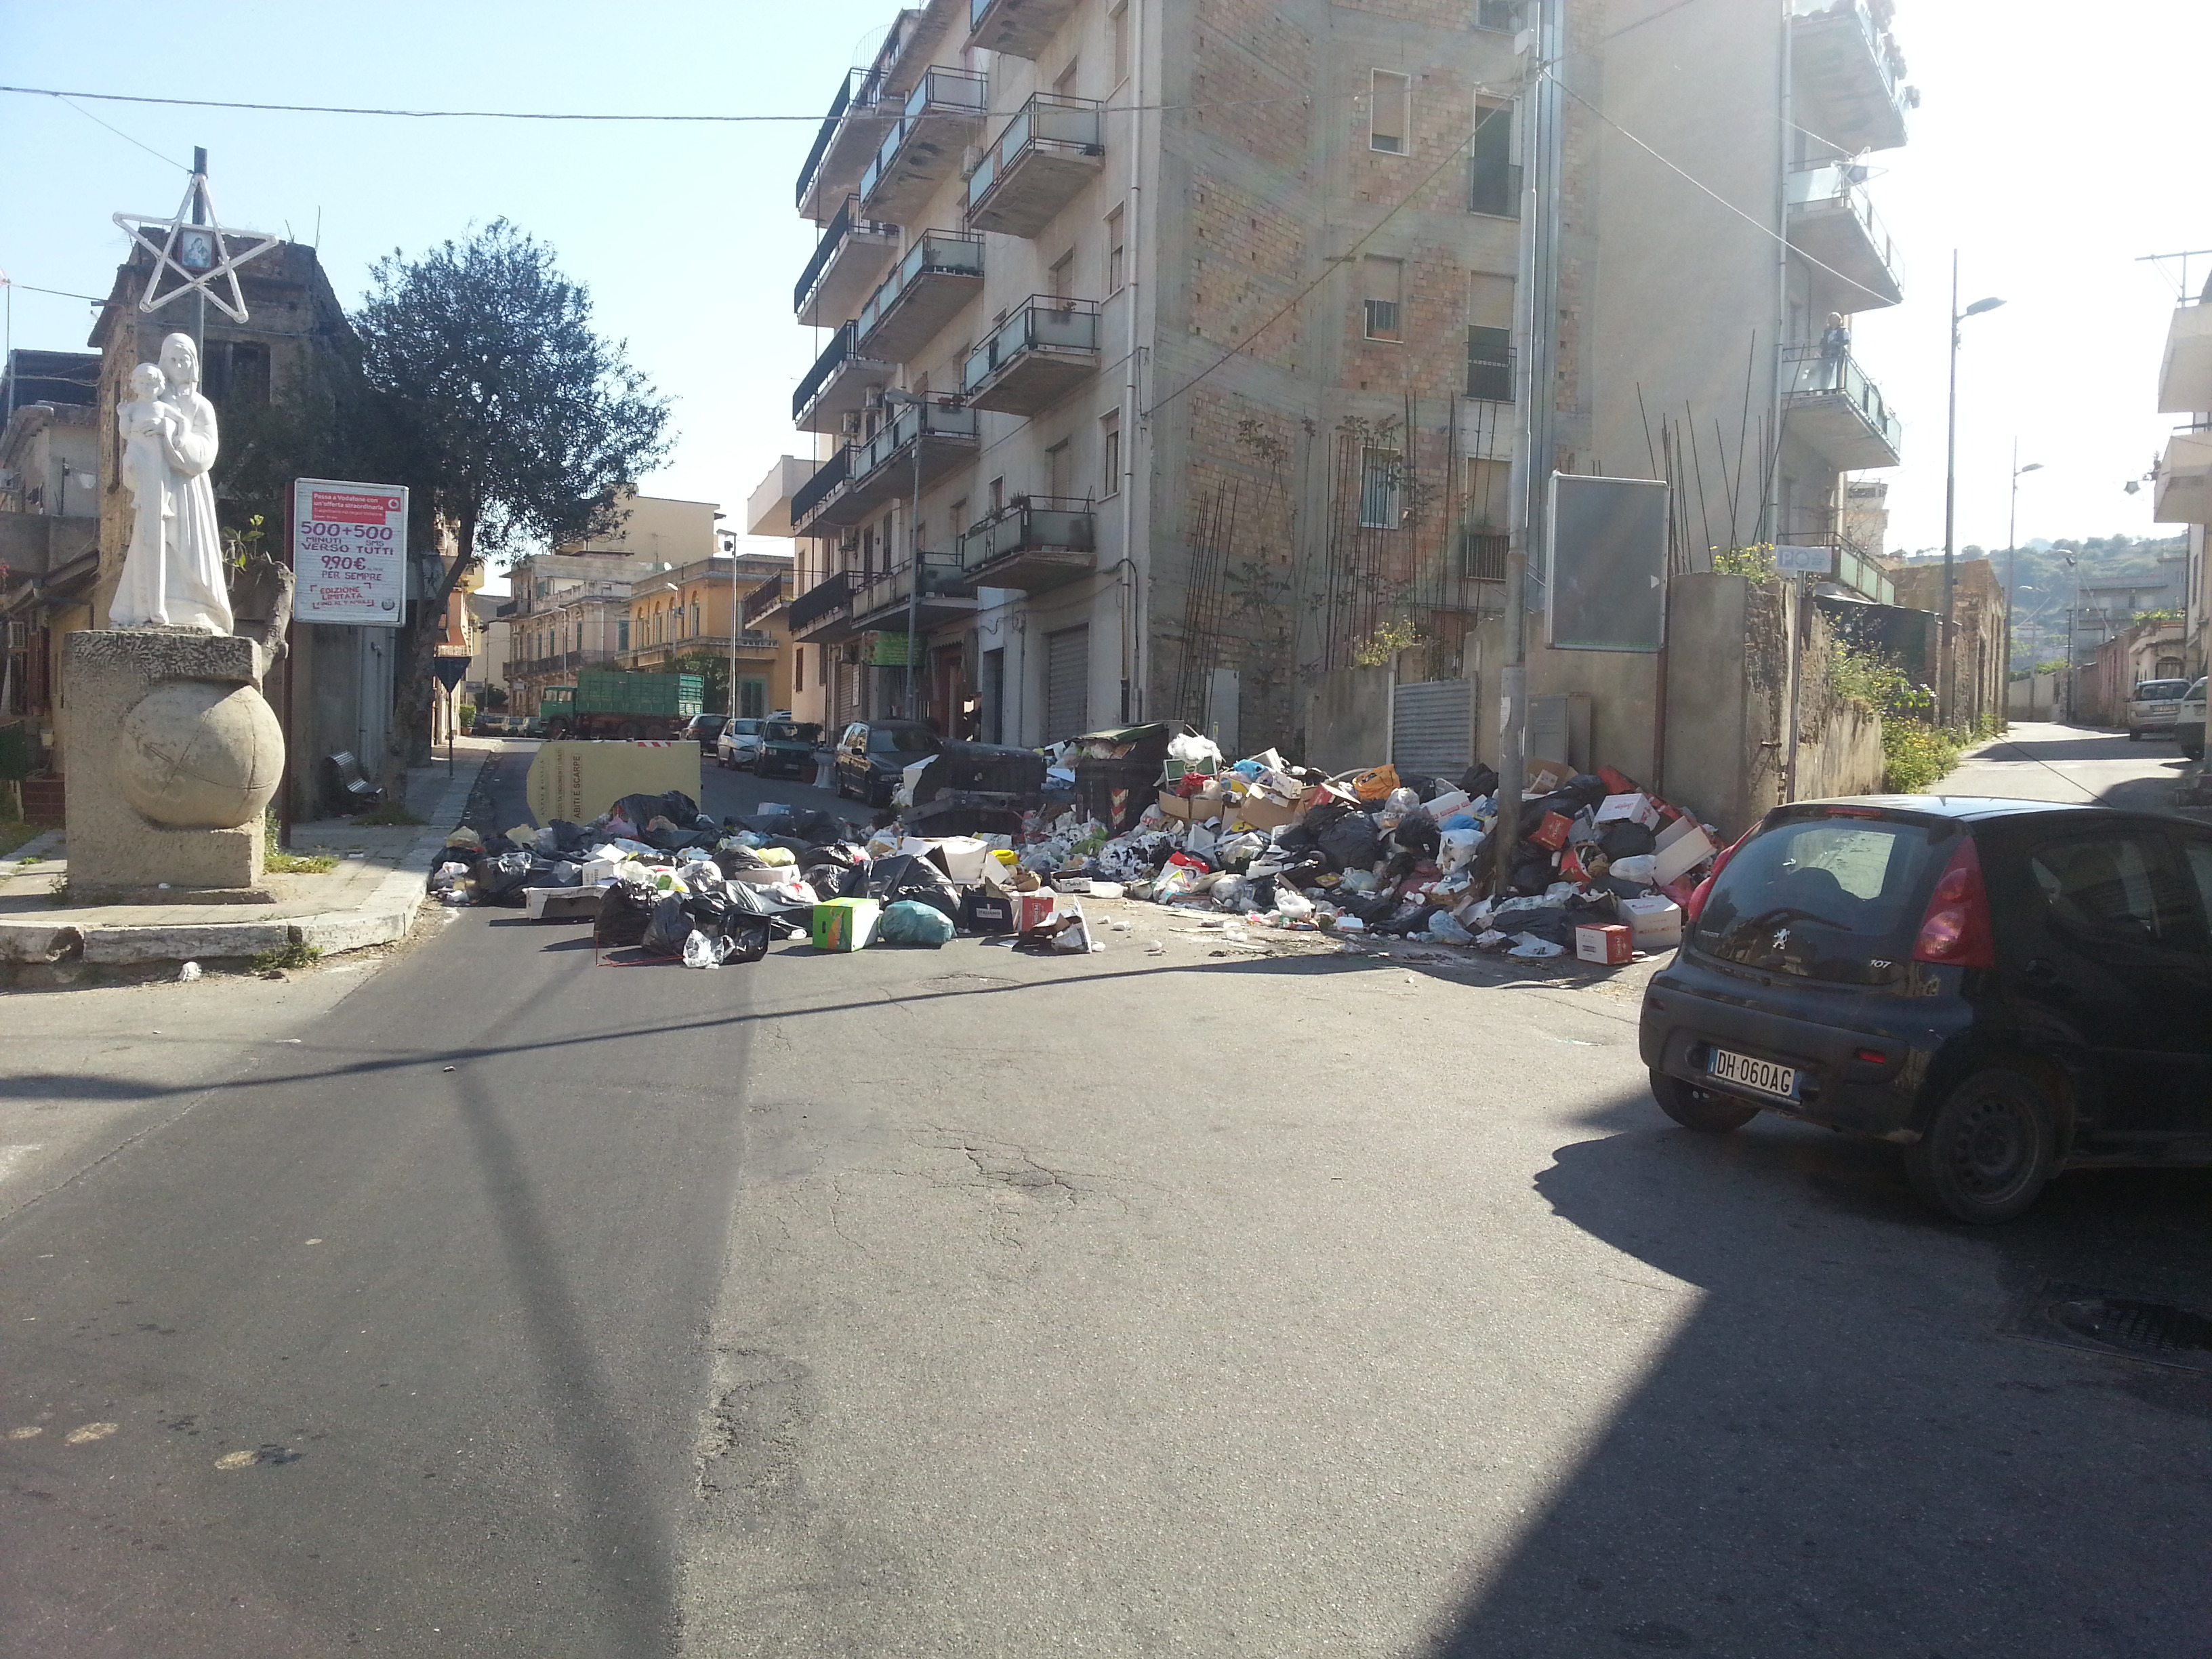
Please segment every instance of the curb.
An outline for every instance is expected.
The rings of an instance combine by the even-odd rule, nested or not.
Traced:
[[[436,826],[459,817],[490,757],[484,757],[465,775],[458,773],[422,810],[429,821],[366,900],[346,909],[261,921],[94,927],[31,922],[0,922],[0,963],[30,965],[54,964],[72,959],[104,967],[245,957],[297,945],[310,945],[326,956],[392,943],[405,936],[428,899],[426,878],[450,830]]]
[[[62,829],[52,829],[45,831],[22,845],[4,858],[0,858],[0,880],[21,873],[21,866],[26,860],[42,858],[63,842],[65,835]]]

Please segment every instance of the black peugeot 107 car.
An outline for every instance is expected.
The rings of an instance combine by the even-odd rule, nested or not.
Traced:
[[[1681,950],[1646,988],[1639,1043],[1657,1103],[1677,1123],[1712,1133],[1736,1129],[1762,1109],[1899,1144],[1912,1186],[1931,1204],[1963,1222],[1996,1222],[2021,1213],[2061,1168],[2212,1163],[2212,824],[2146,814],[2021,800],[1935,797],[1868,797],[1778,807],[1724,854],[1688,907]]]

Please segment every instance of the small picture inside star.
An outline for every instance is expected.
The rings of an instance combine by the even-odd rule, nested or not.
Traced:
[[[209,231],[186,230],[179,238],[179,263],[189,270],[204,271],[211,269],[216,264],[218,257],[214,236]]]

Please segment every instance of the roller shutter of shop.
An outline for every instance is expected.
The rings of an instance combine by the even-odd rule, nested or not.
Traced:
[[[1474,762],[1475,685],[1469,678],[1396,685],[1393,693],[1391,760],[1401,772],[1455,778]]]
[[[1046,717],[1043,740],[1052,744],[1086,730],[1089,677],[1089,629],[1085,626],[1049,633],[1046,637]]]

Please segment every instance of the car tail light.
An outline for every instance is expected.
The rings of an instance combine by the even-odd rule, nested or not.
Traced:
[[[1733,855],[1760,826],[1754,825],[1722,851],[1715,859],[1711,871],[1694,889],[1685,908],[1684,926],[1686,929],[1694,927],[1707,902],[1714,884]]]
[[[1995,966],[1990,916],[1974,839],[1967,833],[1939,878],[1923,917],[1912,954],[1914,961],[1936,964],[1988,969]]]

